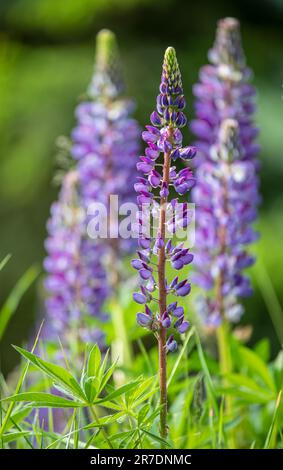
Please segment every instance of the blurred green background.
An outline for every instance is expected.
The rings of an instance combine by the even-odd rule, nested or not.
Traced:
[[[0,260],[9,252],[12,258],[0,275],[0,306],[23,272],[34,263],[41,264],[44,254],[45,225],[51,202],[56,196],[57,188],[51,184],[55,168],[56,140],[59,135],[68,135],[74,123],[73,111],[80,96],[86,88],[92,74],[95,34],[103,27],[112,28],[118,37],[124,64],[129,96],[135,96],[137,103],[137,118],[143,126],[154,104],[160,73],[163,50],[170,44],[177,48],[187,100],[189,117],[193,116],[191,86],[197,80],[199,67],[207,62],[207,51],[212,45],[217,19],[226,16],[236,16],[241,20],[244,46],[248,61],[255,74],[254,82],[258,91],[258,107],[257,122],[261,129],[260,139],[262,150],[260,157],[262,164],[261,179],[263,199],[259,224],[262,239],[254,249],[262,263],[251,270],[256,294],[247,303],[247,311],[242,324],[253,324],[254,330],[251,340],[255,341],[266,335],[271,339],[273,355],[280,347],[268,310],[276,311],[282,329],[283,319],[269,281],[273,284],[279,302],[283,305],[283,215],[283,100],[283,0],[193,0],[0,0],[0,139],[1,144],[0,167]],[[38,311],[42,308],[38,294],[39,287],[34,284],[22,301],[6,332],[0,348],[2,369],[4,373],[12,368],[17,359],[10,345],[27,339]],[[263,276],[261,265],[267,270],[268,277]]]

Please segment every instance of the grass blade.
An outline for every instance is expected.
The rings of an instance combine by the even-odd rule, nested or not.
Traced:
[[[2,270],[10,259],[11,258],[11,254],[7,254],[9,255],[6,255],[2,261],[0,263],[0,271]]]
[[[211,404],[217,416],[219,416],[219,412],[218,408],[216,395],[214,387],[212,380],[206,361],[199,336],[197,332],[195,330],[195,335],[198,353],[205,379]]]
[[[255,268],[256,278],[258,285],[271,319],[278,339],[281,346],[283,345],[283,311],[277,296],[271,280],[267,271],[262,263],[257,263]]]
[[[175,374],[181,360],[185,352],[189,341],[192,337],[194,335],[195,331],[194,326],[189,332],[187,335],[181,350],[178,356],[171,373],[167,383],[167,386],[168,388]]]
[[[22,297],[38,276],[40,271],[38,267],[33,266],[29,268],[16,284],[12,290],[6,301],[0,311],[0,341],[3,336],[9,322],[16,310]]]
[[[266,439],[264,446],[264,449],[267,449],[271,447],[272,439],[274,437],[278,412],[280,406],[282,395],[282,390],[280,390],[275,405],[272,421]]]

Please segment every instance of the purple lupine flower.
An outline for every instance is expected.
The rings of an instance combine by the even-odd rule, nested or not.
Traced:
[[[46,304],[48,319],[47,328],[50,334],[55,333],[60,336],[65,347],[69,346],[68,340],[71,340],[72,330],[76,332],[76,336],[80,338],[82,342],[97,342],[101,347],[104,343],[103,333],[98,328],[88,329],[85,317],[93,317],[102,321],[108,318],[102,310],[104,302],[108,294],[108,289],[105,272],[101,263],[101,252],[86,235],[85,212],[80,203],[78,192],[78,175],[76,171],[69,171],[64,178],[58,200],[51,206],[51,216],[47,224],[48,236],[45,242],[47,256],[44,262],[44,268],[48,274],[45,281],[45,286],[48,293]]]
[[[114,34],[109,31],[103,30],[97,36],[97,50],[94,75],[89,90],[89,100],[80,104],[76,109],[77,124],[72,134],[73,141],[72,154],[77,161],[77,170],[79,175],[80,189],[82,201],[86,209],[94,203],[102,203],[109,210],[110,196],[118,196],[118,205],[135,202],[135,193],[132,182],[137,174],[136,165],[139,149],[140,132],[138,124],[131,116],[135,107],[133,102],[121,96],[124,89],[123,81],[121,75],[120,59]],[[111,269],[120,263],[113,262],[113,257],[116,252],[116,258],[121,257],[121,253],[134,250],[136,246],[134,238],[117,238],[110,240],[100,240],[107,251],[112,253]],[[110,225],[114,227],[115,221],[110,220]],[[141,163],[147,168],[147,160]],[[143,195],[146,197],[146,187]]]
[[[139,259],[133,260],[132,265],[139,272],[141,294],[135,293],[133,298],[140,304],[145,304],[145,312],[137,315],[138,324],[152,331],[158,340],[159,363],[160,401],[161,406],[160,415],[160,436],[165,439],[167,435],[167,393],[166,370],[166,354],[177,350],[177,343],[171,331],[176,331],[181,334],[186,332],[189,326],[188,322],[184,320],[183,311],[176,300],[167,304],[170,296],[185,296],[189,293],[191,288],[185,272],[183,281],[177,275],[173,280],[169,280],[166,265],[170,262],[172,267],[179,272],[183,268],[192,262],[193,257],[183,243],[174,246],[171,239],[173,234],[177,237],[180,229],[188,228],[188,212],[186,203],[179,202],[177,194],[186,194],[194,184],[194,179],[191,171],[188,167],[179,171],[175,165],[175,161],[192,159],[196,152],[195,147],[183,147],[181,128],[185,126],[187,121],[183,111],[185,104],[180,72],[174,48],[169,47],[165,52],[161,78],[160,91],[156,103],[156,109],[151,115],[151,125],[146,126],[146,130],[142,136],[147,145],[144,156],[141,156],[136,168],[145,175],[138,178],[135,189],[138,194],[137,199],[139,209],[137,214],[138,238],[139,249],[137,253]],[[176,197],[172,197],[173,192]]]
[[[214,46],[209,52],[209,57],[211,64],[200,68],[200,82],[194,86],[193,91],[196,98],[195,103],[196,119],[191,122],[191,129],[197,138],[198,156],[196,160],[199,164],[203,161],[213,160],[210,149],[218,140],[220,127],[223,120],[228,118],[237,120],[239,126],[239,135],[242,151],[241,159],[250,161],[258,170],[258,162],[256,158],[260,147],[254,142],[259,130],[254,126],[253,119],[255,108],[254,100],[255,88],[249,83],[251,78],[251,70],[247,67],[241,43],[240,29],[239,22],[233,18],[226,18],[219,21]]]
[[[138,242],[139,246],[138,259],[132,260],[132,265],[139,273],[141,285],[141,293],[134,293],[133,298],[138,304],[145,304],[146,310],[158,289],[159,305],[158,311],[152,306],[152,315],[139,313],[137,319],[139,324],[151,330],[158,331],[160,336],[162,331],[175,328],[179,333],[183,333],[187,330],[188,324],[184,319],[183,308],[177,305],[177,301],[167,306],[167,296],[185,296],[190,292],[191,286],[187,279],[169,282],[166,276],[166,261],[170,262],[173,269],[179,271],[192,262],[193,256],[182,243],[174,247],[171,238],[166,241],[166,237],[171,237],[181,227],[187,227],[187,204],[179,202],[178,197],[173,198],[170,193],[185,195],[193,186],[195,182],[191,169],[187,167],[179,170],[175,166],[175,161],[190,160],[196,155],[196,147],[183,147],[181,128],[185,126],[187,121],[183,111],[185,104],[180,72],[174,49],[169,47],[165,53],[161,81],[156,110],[151,115],[151,123],[142,134],[143,139],[147,145],[144,156],[141,156],[136,168],[145,175],[137,178],[135,189],[138,194],[137,198],[139,209],[138,218],[139,237]],[[156,234],[148,237],[144,232],[142,212],[149,221],[150,216],[158,220],[158,229]],[[171,335],[166,350],[171,351],[176,350],[175,341]],[[154,269],[157,263],[158,269]]]
[[[197,222],[196,233],[196,243],[198,250],[195,259],[197,270],[194,279],[198,285],[208,292],[207,297],[199,300],[199,310],[205,321],[216,328],[224,317],[231,321],[238,321],[243,312],[242,306],[238,304],[237,297],[250,295],[251,291],[249,279],[242,275],[242,270],[253,263],[254,259],[246,252],[245,246],[258,238],[251,226],[257,215],[257,207],[259,202],[258,187],[258,174],[259,164],[256,158],[259,148],[254,141],[257,134],[253,121],[255,89],[250,85],[251,71],[247,68],[241,42],[239,23],[236,19],[227,18],[219,21],[215,43],[209,54],[211,65],[204,66],[200,72],[200,83],[194,86],[196,115],[197,119],[191,123],[191,128],[197,137],[197,145],[199,150],[197,162],[197,184],[193,191],[193,199],[197,206],[196,217]]]
[[[194,197],[198,204],[197,211],[197,234],[196,239],[200,253],[196,253],[195,262],[197,269],[195,276],[195,281],[209,292],[214,292],[215,298],[213,302],[210,295],[200,303],[202,316],[205,311],[208,316],[205,320],[210,326],[217,326],[223,317],[232,322],[237,322],[243,313],[243,308],[238,302],[238,297],[245,297],[251,295],[250,279],[242,274],[242,270],[252,264],[255,260],[246,252],[245,245],[257,240],[257,234],[250,225],[256,217],[256,207],[259,201],[258,192],[258,179],[255,167],[251,162],[242,158],[243,152],[240,140],[240,127],[237,121],[230,119],[225,119],[221,125],[218,142],[211,148],[211,152],[214,156],[214,161],[203,162],[198,169],[198,185],[195,189]]]

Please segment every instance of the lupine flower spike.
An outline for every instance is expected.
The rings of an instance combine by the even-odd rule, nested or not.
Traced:
[[[108,294],[105,272],[100,262],[101,252],[85,234],[85,213],[80,204],[78,193],[78,175],[76,171],[70,171],[65,175],[58,200],[51,206],[51,216],[47,224],[48,234],[45,244],[48,255],[44,262],[45,269],[48,273],[45,283],[46,288],[49,293],[46,304],[48,318],[47,327],[50,337],[56,334],[60,337],[65,349],[69,350],[71,344],[78,338],[83,342],[97,342],[100,346],[104,345],[103,333],[97,328],[87,328],[86,316],[97,318],[101,321],[107,318],[101,309]]]
[[[129,182],[136,170],[135,168],[138,151],[139,131],[136,121],[130,117],[134,103],[121,97],[124,87],[121,75],[120,61],[115,36],[111,31],[103,30],[97,35],[95,69],[88,92],[89,100],[79,104],[76,110],[78,123],[72,133],[72,144],[71,151],[74,169],[65,176],[62,189],[59,196],[59,201],[52,206],[51,218],[48,224],[49,235],[46,244],[48,255],[44,265],[49,275],[46,280],[46,285],[50,295],[47,300],[47,311],[57,329],[62,330],[64,324],[71,324],[74,316],[82,319],[85,313],[99,317],[104,302],[113,290],[114,282],[117,278],[114,267],[120,264],[113,260],[114,254],[132,249],[133,241],[118,239],[100,238],[92,239],[86,231],[89,224],[87,213],[92,204],[100,203],[109,212],[109,199],[112,194],[118,196],[118,203],[134,201],[135,193]],[[111,268],[107,273],[106,266],[112,258]]]
[[[137,315],[137,321],[141,326],[153,331],[158,340],[159,346],[160,402],[162,406],[160,418],[160,430],[162,438],[167,436],[166,414],[167,416],[166,353],[175,351],[178,346],[173,334],[174,329],[179,333],[185,333],[190,325],[185,319],[183,307],[179,306],[176,300],[168,302],[169,296],[183,297],[189,294],[191,287],[186,274],[181,281],[178,275],[171,280],[167,278],[167,266],[169,262],[174,270],[179,272],[183,268],[192,262],[193,256],[183,243],[174,246],[171,239],[179,227],[183,228],[187,227],[189,217],[186,203],[180,203],[177,195],[184,195],[193,187],[195,180],[191,171],[188,166],[178,171],[175,165],[175,161],[187,162],[195,156],[196,151],[195,147],[182,147],[182,129],[187,121],[183,112],[185,104],[180,72],[174,48],[169,47],[165,53],[161,79],[160,92],[157,98],[156,110],[151,114],[151,125],[147,126],[142,136],[147,145],[145,155],[141,157],[137,167],[143,176],[138,178],[135,187],[138,194],[137,198],[139,209],[138,216],[139,243],[138,258],[132,261],[132,265],[139,273],[141,283],[140,292],[136,292],[133,297],[137,303],[145,306],[145,310]],[[153,227],[149,234],[145,226],[152,218],[157,221],[157,230]]]
[[[131,116],[134,109],[134,102],[122,97],[124,86],[121,74],[120,59],[115,36],[111,31],[103,30],[97,35],[97,47],[94,76],[89,87],[90,100],[79,105],[76,111],[78,123],[72,134],[74,144],[72,150],[72,155],[78,162],[78,171],[82,201],[86,211],[93,204],[102,203],[109,215],[110,196],[118,197],[118,204],[135,202],[135,193],[133,187],[129,182],[134,180],[136,173],[136,166],[139,150],[139,128],[137,123]],[[109,226],[107,236],[97,241],[104,246],[104,259],[112,287],[117,284],[118,273],[114,269],[120,265],[121,254],[134,250],[133,239],[109,238]],[[112,211],[110,225],[114,225],[118,214]]]
[[[193,199],[197,207],[196,216],[197,224],[196,239],[197,251],[195,261],[197,272],[194,277],[199,286],[207,291],[207,296],[199,299],[199,311],[208,326],[215,328],[224,320],[237,323],[244,311],[237,298],[251,295],[250,280],[241,273],[243,269],[253,264],[254,258],[246,252],[245,246],[256,240],[257,234],[250,225],[257,217],[257,207],[259,202],[258,187],[258,162],[256,158],[259,148],[254,142],[257,132],[253,123],[254,101],[255,90],[249,83],[251,72],[246,66],[242,48],[238,21],[232,18],[227,18],[219,22],[214,46],[209,55],[212,64],[202,68],[200,74],[200,83],[194,86],[197,119],[190,125],[197,138],[197,145],[200,150],[198,155],[197,184],[193,192]]]

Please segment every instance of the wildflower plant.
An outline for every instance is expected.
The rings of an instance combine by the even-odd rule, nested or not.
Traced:
[[[254,141],[258,131],[253,123],[253,114],[255,110],[254,99],[255,89],[250,85],[251,71],[247,68],[242,47],[238,20],[231,18],[219,20],[215,43],[209,55],[212,65],[204,66],[200,72],[200,83],[193,88],[196,99],[195,106],[197,119],[192,122],[191,128],[197,137],[197,144],[199,151],[197,165],[197,184],[193,192],[193,199],[197,207],[196,253],[195,262],[197,269],[194,279],[208,294],[199,301],[199,311],[208,326],[217,327],[223,319],[229,322],[237,322],[243,313],[243,306],[238,302],[238,298],[251,295],[252,290],[249,279],[243,273],[243,269],[254,264],[254,258],[247,251],[245,246],[257,240],[257,234],[251,225],[257,216],[257,207],[259,203],[258,184],[258,174],[259,164],[256,158],[259,150],[258,146]]]
[[[83,102],[76,108],[77,125],[72,133],[73,145],[71,150],[73,158],[77,161],[77,165],[82,203],[89,216],[88,235],[104,246],[105,258],[112,288],[118,282],[123,270],[119,270],[121,255],[134,250],[134,241],[130,238],[125,239],[116,234],[112,237],[111,233],[117,229],[115,225],[118,217],[118,209],[110,211],[110,196],[117,196],[119,206],[135,202],[135,192],[130,182],[134,180],[136,172],[136,163],[139,151],[139,142],[140,136],[138,124],[131,116],[135,108],[134,102],[124,96],[125,87],[122,76],[120,57],[115,35],[107,30],[102,30],[97,37],[97,42],[94,75],[88,90],[89,100]],[[102,205],[106,210],[106,217],[102,220],[90,219]],[[101,237],[100,224],[107,224],[105,236]]]
[[[256,158],[259,148],[254,142],[258,132],[253,123],[253,114],[255,110],[254,99],[255,89],[250,85],[251,71],[247,68],[242,47],[238,20],[227,18],[219,21],[214,46],[208,55],[212,64],[202,68],[200,72],[200,83],[194,86],[196,117],[191,128],[197,137],[197,144],[200,151],[196,174],[197,184],[193,194],[193,199],[196,205],[196,241],[197,249],[195,263],[197,270],[194,277],[195,282],[205,291],[205,295],[200,295],[196,305],[199,313],[205,324],[216,331],[220,370],[223,375],[223,385],[228,385],[227,378],[234,368],[230,337],[230,324],[239,321],[243,313],[243,307],[238,298],[250,296],[252,292],[249,278],[243,274],[243,270],[253,264],[255,260],[247,251],[246,246],[255,241],[258,235],[251,226],[257,216],[257,207],[259,203],[258,184],[258,162]],[[227,414],[232,420],[234,407],[229,395],[224,401]],[[230,430],[229,437],[229,447],[235,447],[234,429]]]
[[[46,244],[48,255],[44,265],[48,274],[45,284],[49,293],[46,303],[49,320],[54,324],[56,331],[64,331],[66,325],[78,324],[84,319],[85,326],[78,330],[85,342],[97,340],[101,347],[103,343],[103,332],[86,322],[87,317],[95,317],[98,322],[104,321],[108,318],[103,311],[103,306],[106,300],[117,295],[119,284],[125,278],[121,256],[134,249],[135,240],[122,238],[117,235],[111,238],[111,232],[115,231],[118,217],[118,208],[110,210],[111,196],[116,197],[118,205],[134,202],[135,192],[129,181],[135,179],[139,140],[139,130],[137,122],[131,117],[134,107],[133,101],[123,97],[124,89],[119,52],[115,36],[110,30],[102,30],[97,36],[94,73],[88,89],[88,99],[80,103],[76,110],[77,125],[71,133],[72,143],[70,150],[73,169],[65,175],[58,201],[52,207],[51,216],[48,226],[49,235]],[[98,233],[95,229],[97,221],[94,214],[102,208],[103,218],[98,220]],[[106,227],[105,237],[101,237],[101,224]],[[73,332],[78,331],[74,326]]]
[[[251,284],[244,271],[255,262],[247,247],[258,238],[252,224],[257,217],[259,176],[258,147],[255,141],[257,131],[253,123],[254,91],[242,49],[238,22],[230,17],[219,21],[215,43],[209,54],[211,64],[201,68],[200,81],[194,88],[196,116],[190,127],[196,136],[196,146],[184,146],[182,133],[186,126],[184,94],[175,50],[170,46],[165,52],[160,86],[155,109],[142,136],[147,145],[144,153],[137,162],[139,132],[137,124],[132,118],[133,103],[125,98],[120,62],[115,36],[105,29],[98,35],[94,73],[86,97],[76,110],[77,122],[68,151],[68,163],[57,200],[52,206],[47,228],[46,251],[47,325],[42,323],[30,350],[14,346],[22,360],[15,371],[5,377],[0,371],[0,449],[90,449],[89,464],[125,466],[127,458],[123,452],[120,457],[100,449],[134,449],[135,463],[189,464],[187,452],[157,452],[159,448],[183,449],[283,449],[282,381],[283,373],[283,350],[271,359],[268,338],[262,338],[254,345],[244,345],[251,327],[231,331],[231,325],[239,320],[244,311],[240,299],[251,294]],[[190,328],[186,306],[191,288],[191,281],[198,283],[201,299],[196,306],[206,325],[215,332],[219,355],[215,359],[214,348],[203,347],[202,337],[196,325]],[[0,309],[0,338],[2,338],[22,296],[37,276],[34,266],[18,282]],[[282,344],[280,305],[267,270],[261,265],[256,272],[259,287]],[[133,251],[138,246],[132,266],[139,274],[139,286],[133,296],[136,303],[138,327],[130,328],[125,318],[133,320],[132,288],[126,280],[124,255]],[[126,211],[119,212],[120,206],[136,213],[127,218],[130,236],[124,239],[116,224]],[[196,208],[196,238],[192,240],[195,213],[187,202],[191,188]],[[107,224],[105,237],[96,226],[102,222]],[[189,278],[188,269],[193,260],[196,268]],[[5,266],[9,256],[0,261],[0,272]],[[156,378],[155,361],[158,354],[159,372]],[[59,350],[56,335],[61,339],[62,355]],[[118,197],[118,206],[112,206],[113,196]],[[96,213],[102,206],[105,210],[97,218]],[[140,459],[139,449],[147,450]],[[131,354],[124,354],[129,344]],[[144,332],[149,334],[143,342]]]
[[[132,266],[138,271],[141,282],[140,291],[133,294],[135,302],[144,305],[144,311],[137,314],[137,322],[154,333],[158,341],[159,349],[160,397],[161,410],[160,415],[160,432],[162,437],[167,437],[167,417],[166,353],[177,350],[177,343],[173,333],[173,329],[179,333],[185,333],[189,327],[189,323],[185,318],[183,307],[178,305],[178,301],[168,302],[169,296],[184,297],[189,294],[191,287],[186,273],[182,281],[177,274],[171,281],[167,276],[169,262],[174,270],[178,272],[192,262],[193,256],[183,242],[174,246],[171,238],[176,232],[178,227],[187,228],[189,221],[188,209],[186,203],[179,202],[178,195],[184,195],[193,187],[195,180],[190,167],[185,167],[179,171],[175,165],[179,161],[187,162],[195,156],[196,151],[195,147],[182,147],[182,133],[180,129],[186,126],[187,120],[183,111],[185,107],[185,101],[178,62],[174,48],[170,47],[165,51],[160,88],[160,92],[157,98],[156,110],[151,114],[151,125],[147,126],[142,136],[147,145],[145,156],[141,156],[136,168],[144,175],[138,178],[135,187],[138,194],[137,199],[139,210],[137,216],[137,221],[139,237],[138,242],[139,246],[137,259],[132,260]],[[148,234],[148,226],[153,219],[153,223]],[[177,207],[182,210],[176,211]]]

